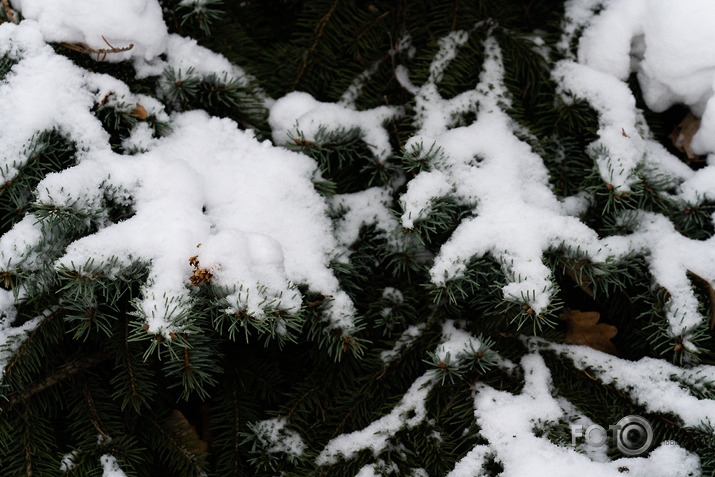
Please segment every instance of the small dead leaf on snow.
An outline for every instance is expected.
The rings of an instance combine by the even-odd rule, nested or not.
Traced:
[[[146,110],[142,105],[138,104],[136,104],[135,108],[129,113],[131,117],[132,116],[140,120],[146,120],[148,116],[148,114]]]
[[[601,314],[597,312],[585,312],[566,308],[559,318],[566,321],[567,329],[565,341],[570,344],[585,345],[597,350],[613,355],[617,355],[617,350],[611,340],[617,333],[617,329],[615,326],[603,323],[598,323]]]
[[[693,137],[698,131],[700,126],[701,120],[689,112],[685,117],[674,129],[669,136],[675,147],[681,152],[685,152],[688,160],[688,162],[699,159],[701,157],[693,152],[690,145]]]

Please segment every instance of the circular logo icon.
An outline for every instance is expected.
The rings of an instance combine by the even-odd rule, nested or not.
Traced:
[[[617,447],[622,454],[629,456],[636,456],[646,452],[651,445],[653,440],[653,431],[651,426],[645,418],[635,415],[630,415],[623,418],[617,423],[615,436]]]

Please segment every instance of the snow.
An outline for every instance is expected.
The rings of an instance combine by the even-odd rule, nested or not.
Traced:
[[[686,427],[697,427],[703,425],[715,425],[715,401],[708,399],[700,399],[688,391],[689,388],[704,391],[712,388],[715,377],[715,366],[701,365],[688,368],[682,368],[659,359],[644,357],[637,361],[624,360],[584,346],[564,345],[551,343],[535,338],[529,338],[529,342],[541,349],[551,349],[571,359],[577,368],[588,372],[600,381],[628,394],[634,402],[645,407],[648,411],[672,414],[680,418]]]
[[[422,423],[427,416],[426,402],[428,395],[437,383],[438,379],[434,370],[429,370],[413,382],[396,407],[389,413],[376,420],[363,429],[335,437],[328,443],[315,460],[317,465],[328,465],[336,463],[340,458],[350,459],[362,450],[369,449],[377,457],[389,444],[390,439],[400,430],[405,428],[410,429]],[[451,359],[457,362],[466,355],[466,351],[470,343],[477,344],[474,348],[478,348],[479,341],[468,333],[462,330],[457,329],[452,321],[448,320],[443,326],[442,341],[434,353],[444,358],[450,352]]]
[[[395,342],[393,348],[381,352],[380,357],[384,364],[388,365],[397,360],[398,360],[403,350],[409,347],[424,333],[425,326],[424,322],[416,325],[410,325],[400,336]]]
[[[466,456],[459,460],[452,471],[445,477],[480,477],[489,475],[484,471],[483,467],[486,462],[488,457],[492,454],[491,448],[487,445],[478,445],[471,449]]]
[[[2,121],[0,136],[3,146],[0,156],[0,181],[5,183],[16,175],[19,169],[29,158],[25,151],[32,151],[28,144],[37,132],[56,128],[72,137],[84,148],[108,148],[108,135],[99,122],[89,111],[96,99],[95,94],[98,85],[93,80],[101,77],[84,72],[66,58],[55,54],[51,48],[43,42],[37,24],[33,22],[24,22],[20,27],[9,23],[0,24],[0,51],[19,61],[0,85],[0,117]],[[20,116],[16,111],[24,111]],[[46,71],[53,71],[49,76]]]
[[[121,61],[132,57],[143,58],[148,60],[164,52],[168,35],[159,2],[155,0],[125,0],[118,2],[111,0],[11,0],[13,7],[22,11],[23,18],[36,21],[45,40],[51,42],[84,43],[95,49],[109,49],[102,36],[114,47],[121,48],[134,44],[130,51],[108,54],[105,61]]]
[[[174,115],[172,134],[157,140],[154,148],[143,154],[129,157],[107,152],[95,155],[73,168],[47,177],[39,186],[41,203],[80,208],[91,204],[76,202],[75,198],[101,194],[100,185],[106,182],[127,190],[134,199],[135,216],[73,242],[56,264],[77,271],[93,257],[95,267],[118,256],[120,269],[128,267],[135,261],[152,262],[152,271],[140,305],[152,333],[168,333],[175,318],[189,305],[188,279],[193,273],[188,259],[196,254],[200,265],[214,273],[213,283],[228,290],[229,313],[245,312],[250,315],[261,316],[278,309],[296,312],[302,303],[294,284],[307,283],[316,291],[335,296],[334,312],[340,321],[339,328],[349,331],[351,327],[352,303],[340,294],[337,280],[327,266],[335,248],[325,202],[313,189],[312,180],[315,174],[315,164],[305,156],[258,142],[251,132],[240,131],[232,120],[212,118],[200,110]]]
[[[318,101],[309,94],[304,92],[292,92],[277,100],[270,110],[269,122],[272,129],[273,140],[277,144],[291,143],[295,137],[315,143],[317,134],[322,131],[344,130],[359,129],[363,139],[372,153],[376,161],[383,162],[393,153],[388,133],[384,125],[387,121],[400,117],[403,113],[402,107],[380,106],[369,110],[361,111],[353,110],[349,104],[345,106],[337,103],[325,103]]]
[[[111,455],[105,454],[100,457],[100,461],[103,468],[103,472],[102,477],[126,477],[126,475],[121,469],[115,457]]]
[[[182,79],[191,78],[204,79],[213,75],[227,82],[236,81],[238,87],[248,86],[253,79],[242,68],[229,62],[225,57],[199,45],[195,39],[183,37],[171,33],[168,37],[165,54],[166,60],[159,58],[153,58],[150,62],[139,59],[134,62],[138,77],[152,76],[162,74],[166,68],[172,68]],[[160,94],[167,95],[173,85],[165,83],[160,86]],[[271,99],[263,98],[267,105],[273,104]],[[262,97],[261,88],[255,88],[258,95]],[[161,78],[166,81],[165,77]]]
[[[708,280],[715,281],[715,238],[702,241],[691,240],[678,233],[671,222],[663,215],[641,211],[628,217],[636,221],[636,227],[633,233],[625,236],[616,236],[608,237],[603,240],[603,248],[594,256],[604,262],[610,257],[623,259],[630,254],[644,253],[648,262],[649,268],[657,283],[670,292],[670,299],[667,303],[665,312],[670,324],[670,331],[673,336],[685,336],[696,327],[708,320],[698,310],[698,302],[687,273],[691,272]],[[691,351],[698,351],[695,347],[686,342],[682,343]]]
[[[393,202],[391,191],[386,187],[372,187],[361,191],[348,194],[337,194],[329,200],[330,210],[340,214],[340,218],[336,222],[336,234],[338,242],[345,250],[345,254],[349,253],[348,248],[358,240],[361,229],[368,226],[374,225],[377,231],[393,245],[397,245],[399,235],[394,233],[400,229],[400,225],[389,209]]]
[[[715,33],[711,26],[715,18],[715,10],[709,0],[695,0],[688,2],[687,9],[677,2],[667,1],[626,0],[603,2],[594,2],[590,0],[567,1],[566,15],[578,19],[574,24],[575,29],[579,24],[587,26],[578,44],[578,59],[581,64],[624,82],[631,73],[636,73],[647,105],[651,110],[661,112],[675,104],[683,104],[691,108],[694,114],[705,117],[705,123],[693,140],[693,149],[702,154],[715,151],[709,131],[713,129],[712,118],[714,113],[710,100],[713,96],[713,82],[715,78],[715,53],[710,46],[715,40]],[[595,3],[602,3],[606,6],[599,15],[589,14]],[[688,34],[682,34],[685,27]]]
[[[16,313],[11,292],[4,290],[0,290],[0,332],[0,381],[7,371],[7,366],[12,358],[22,345],[28,335],[34,331],[41,323],[46,318],[51,314],[50,309],[19,326],[12,326]]]
[[[475,88],[447,101],[433,98],[437,93],[436,85],[429,81],[418,90],[415,97],[418,107],[423,102],[441,111],[427,111],[425,116],[416,115],[416,124],[421,132],[409,140],[406,146],[435,143],[444,152],[444,159],[432,164],[433,169],[419,173],[408,185],[408,190],[400,199],[404,212],[401,219],[404,227],[411,228],[415,221],[426,216],[433,199],[453,193],[462,204],[476,203],[473,217],[463,220],[439,252],[430,271],[432,281],[439,286],[461,275],[470,259],[491,254],[502,264],[508,283],[502,288],[505,299],[529,305],[537,315],[546,310],[554,291],[550,269],[542,262],[543,252],[562,243],[590,251],[596,244],[596,233],[568,213],[552,192],[548,183],[548,172],[541,158],[531,150],[530,146],[515,136],[514,125],[504,109],[510,103],[503,81],[503,67],[500,48],[491,36],[484,43],[486,57],[479,83]],[[454,54],[450,51],[466,41],[464,32],[442,45],[443,50],[434,59],[431,77],[438,80],[447,62]],[[469,125],[448,129],[455,121],[454,116],[477,108],[477,121]],[[435,115],[453,120],[436,122]]]
[[[79,450],[73,450],[62,457],[59,470],[64,473],[68,473],[76,468],[75,460],[79,453]]]
[[[712,122],[715,112],[707,107],[711,102],[715,77],[715,56],[706,45],[715,40],[710,26],[715,17],[711,2],[695,1],[683,8],[674,2],[634,0],[599,2],[588,0],[574,0],[566,3],[566,16],[574,20],[567,27],[559,46],[566,58],[556,65],[552,74],[567,102],[576,97],[586,99],[599,115],[599,137],[589,148],[604,181],[618,194],[629,193],[640,169],[651,180],[661,174],[668,174],[670,185],[677,190],[672,200],[688,205],[715,196],[711,166],[694,172],[653,140],[626,81],[631,73],[636,73],[647,105],[653,111],[662,111],[674,104],[685,104],[697,115],[703,115],[703,121],[691,144],[698,153],[715,153],[715,143],[711,143],[715,126]],[[622,237],[608,237],[590,247],[583,247],[596,260],[624,259],[630,253],[640,253],[645,256],[656,284],[666,289],[671,295],[665,310],[670,326],[669,334],[681,338],[688,351],[698,351],[689,339],[689,334],[708,320],[697,311],[698,304],[686,272],[692,272],[713,284],[715,256],[712,240],[696,241],[682,237],[664,216],[644,211],[636,211],[622,215],[622,222],[633,221],[633,234]],[[574,31],[584,29],[577,47],[577,56],[570,49]],[[604,7],[598,14],[593,13],[598,4]],[[687,25],[688,35],[682,34],[682,25]]]
[[[517,395],[495,389],[483,383],[477,383],[474,395],[475,416],[482,435],[487,441],[496,461],[500,462],[504,469],[501,475],[542,477],[568,476],[599,477],[623,475],[617,468],[629,467],[629,474],[643,477],[660,476],[683,476],[694,475],[700,469],[698,456],[688,452],[676,445],[663,445],[651,452],[648,457],[623,458],[609,462],[597,462],[571,448],[559,446],[550,442],[546,436],[537,437],[534,430],[546,428],[548,421],[556,421],[564,415],[564,410],[553,396],[550,373],[543,360],[537,353],[524,355],[520,363],[524,370],[525,384],[521,393]],[[470,477],[487,455],[487,450],[480,443],[450,473],[450,477]]]
[[[296,431],[287,428],[288,420],[284,418],[279,417],[272,419],[266,420],[255,423],[251,426],[253,432],[268,454],[285,454],[292,461],[301,457],[305,450],[306,446],[300,436]]]
[[[0,238],[0,270],[35,274],[40,288],[46,268],[115,277],[139,261],[151,267],[137,304],[149,332],[168,336],[185,328],[193,301],[189,281],[195,267],[210,272],[212,284],[224,295],[227,313],[264,318],[279,310],[298,313],[302,305],[299,284],[329,297],[324,308],[329,327],[347,335],[354,331],[355,305],[341,288],[329,262],[349,259],[349,250],[363,227],[372,226],[395,248],[404,245],[396,232],[427,218],[436,199],[449,197],[472,210],[439,250],[429,271],[433,284],[441,286],[460,276],[471,259],[489,255],[499,261],[505,276],[504,299],[528,305],[537,314],[546,311],[556,291],[543,254],[558,247],[577,250],[597,264],[644,255],[655,287],[664,287],[671,296],[665,307],[670,334],[692,353],[699,351],[688,337],[709,320],[701,315],[688,273],[693,273],[715,286],[715,238],[698,241],[683,237],[665,216],[638,209],[618,218],[633,229],[626,235],[600,237],[578,218],[589,198],[581,196],[558,199],[552,191],[545,163],[523,138],[525,131],[510,118],[502,55],[496,38],[487,34],[484,44],[485,59],[478,84],[451,99],[441,97],[438,86],[447,68],[477,28],[452,32],[441,38],[424,85],[412,84],[407,67],[395,65],[396,80],[414,97],[414,136],[404,145],[407,152],[433,146],[441,151],[425,170],[409,181],[399,201],[404,213],[398,220],[392,214],[398,183],[325,199],[312,186],[321,177],[316,163],[307,156],[278,147],[297,138],[314,143],[324,131],[357,129],[377,163],[388,163],[394,154],[387,127],[406,112],[396,105],[357,110],[356,100],[381,63],[375,61],[351,84],[338,103],[321,102],[305,92],[292,92],[276,100],[256,93],[268,110],[274,145],[238,128],[232,120],[211,117],[201,110],[168,115],[159,100],[131,93],[127,85],[111,77],[83,70],[48,46],[47,42],[85,43],[96,50],[133,45],[130,50],[106,55],[106,61],[132,60],[138,78],[161,75],[158,97],[170,98],[169,68],[181,79],[216,77],[255,88],[254,77],[191,39],[168,33],[158,0],[11,0],[26,20],[0,25],[0,54],[17,62],[0,86],[0,183],[12,181],[32,157],[39,131],[56,131],[78,146],[77,165],[42,179],[34,198],[38,204],[87,213],[97,231],[73,242],[45,225],[37,215],[28,214]],[[692,204],[715,197],[715,9],[711,0],[680,2],[661,0],[568,0],[553,78],[563,101],[585,100],[598,114],[598,138],[587,149],[603,182],[616,194],[629,194],[639,178],[667,174],[673,203]],[[558,421],[593,425],[573,404],[558,396],[539,349],[559,353],[603,383],[614,387],[648,411],[673,415],[689,428],[714,424],[715,402],[695,395],[712,388],[715,366],[681,367],[650,357],[631,362],[584,347],[560,345],[533,338],[525,340],[531,349],[517,365],[497,355],[498,366],[526,380],[518,395],[478,382],[473,387],[474,415],[482,440],[455,465],[449,477],[480,476],[488,458],[501,463],[504,476],[615,476],[625,466],[631,476],[686,476],[699,472],[699,457],[677,445],[659,445],[646,456],[609,460],[604,449],[558,446],[541,433]],[[330,465],[369,449],[377,460],[399,431],[428,423],[427,398],[439,382],[436,370],[428,370],[413,382],[396,407],[360,430],[334,437],[314,460],[317,465]],[[695,152],[708,156],[707,166],[694,172],[654,140],[627,81],[635,73],[648,108],[657,112],[682,103],[703,119],[691,145]],[[170,132],[159,138],[141,121],[122,144],[124,155],[111,151],[108,134],[91,110],[106,100],[106,107],[143,105],[152,116],[172,123]],[[0,371],[51,310],[15,326],[16,308],[31,290],[0,291]],[[269,452],[300,458],[308,447],[283,417],[258,422],[253,430]],[[459,363],[481,341],[450,320],[445,320],[435,356]],[[409,326],[391,348],[379,354],[385,366],[392,364],[425,332],[425,322]],[[135,210],[133,216],[113,224],[104,210],[105,194],[116,194]],[[100,456],[104,477],[125,476],[114,456]],[[392,472],[391,465],[380,460],[362,467],[357,474],[362,477]],[[408,35],[388,54],[415,53]],[[387,286],[382,297],[400,304],[402,292]],[[72,469],[75,452],[63,457],[62,471]],[[463,124],[474,113],[477,120]]]
[[[399,430],[405,428],[410,429],[421,423],[426,418],[426,402],[427,396],[435,384],[434,372],[430,370],[418,378],[405,393],[399,404],[388,414],[380,418],[361,430],[339,435],[331,440],[321,452],[315,460],[317,465],[329,465],[335,463],[341,458],[350,459],[363,449],[370,449],[375,457],[387,447],[390,438],[394,436]]]
[[[148,333],[178,333],[190,304],[188,281],[193,272],[188,260],[196,254],[202,267],[210,269],[215,277],[214,284],[226,290],[229,313],[244,312],[258,317],[278,309],[296,312],[302,303],[295,285],[306,284],[313,290],[334,297],[326,308],[332,326],[349,335],[355,313],[352,302],[340,288],[328,264],[338,249],[324,199],[314,190],[312,181],[320,174],[310,158],[256,140],[251,131],[241,131],[231,119],[210,118],[205,112],[197,111],[174,115],[172,132],[166,137],[151,139],[146,129],[137,131],[126,144],[147,152],[125,157],[111,151],[108,135],[90,109],[113,91],[110,101],[122,101],[128,104],[147,103],[147,110],[169,119],[155,100],[130,94],[126,86],[111,77],[86,72],[43,45],[36,22],[23,22],[20,26],[7,23],[0,26],[0,48],[11,46],[19,61],[0,88],[0,139],[6,144],[1,157],[5,180],[11,179],[29,158],[26,145],[38,130],[56,129],[78,144],[81,151],[77,166],[46,177],[38,187],[37,201],[48,206],[93,212],[100,231],[71,243],[61,257],[37,252],[46,229],[30,214],[0,239],[0,262],[4,270],[39,269],[48,265],[84,273],[100,272],[110,278],[137,262],[153,264],[138,307],[148,325]],[[111,188],[122,190],[132,201],[135,216],[116,224],[108,223],[103,214],[103,194]],[[25,112],[19,120],[7,108],[20,108]]]

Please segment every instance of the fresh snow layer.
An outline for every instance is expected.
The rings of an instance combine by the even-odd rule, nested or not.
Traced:
[[[393,348],[381,352],[380,357],[383,362],[386,366],[394,362],[399,359],[403,350],[409,347],[422,335],[425,328],[425,323],[421,323],[416,325],[411,325],[405,329],[405,330],[395,342]]]
[[[102,477],[126,477],[126,475],[121,469],[115,457],[111,455],[105,454],[100,457],[100,462],[103,468],[103,472]]]
[[[427,219],[436,198],[453,197],[461,205],[472,208],[472,217],[465,218],[437,254],[430,272],[433,283],[441,286],[462,274],[470,260],[490,254],[503,266],[507,284],[503,287],[504,299],[528,305],[537,315],[547,308],[554,292],[553,277],[542,259],[545,252],[558,248],[575,251],[595,262],[626,260],[633,254],[644,255],[656,284],[667,289],[672,296],[665,310],[673,337],[678,337],[690,351],[697,351],[688,336],[707,321],[697,310],[697,301],[686,273],[692,272],[715,284],[715,251],[712,240],[696,241],[683,237],[664,216],[639,211],[621,218],[635,225],[632,235],[601,238],[574,215],[584,209],[584,197],[571,197],[561,201],[553,194],[544,162],[521,137],[523,132],[510,118],[507,112],[511,101],[503,79],[504,72],[499,45],[491,36],[484,41],[485,58],[479,82],[474,88],[446,101],[438,94],[437,85],[445,69],[468,38],[468,32],[452,32],[440,41],[440,48],[431,66],[429,80],[419,87],[409,82],[407,72],[397,75],[404,87],[415,95],[415,126],[419,132],[404,147],[415,155],[427,149],[435,151],[429,170],[421,172],[407,184],[407,190],[401,197],[403,227],[410,229],[419,221]],[[617,71],[594,67],[582,47],[579,64],[573,55],[555,65],[553,76],[565,101],[583,97],[598,112],[600,136],[588,149],[605,184],[617,194],[628,194],[636,180],[662,180],[663,173],[676,193],[671,199],[689,205],[715,196],[715,166],[693,171],[653,139],[629,86]],[[569,16],[588,32],[592,26],[594,2],[568,2]],[[464,115],[474,111],[478,117],[472,124],[457,126]],[[635,15],[639,10],[635,7],[617,11]],[[562,42],[569,44],[568,31]]]
[[[536,430],[546,430],[549,421],[558,421],[565,413],[558,400],[554,398],[550,373],[541,356],[533,353],[524,356],[520,362],[524,370],[525,384],[521,393],[517,395],[495,389],[483,383],[476,383],[474,399],[475,416],[481,434],[488,442],[489,449],[496,461],[500,462],[504,469],[501,475],[513,477],[531,476],[536,477],[570,477],[574,475],[589,477],[622,476],[619,467],[629,467],[629,476],[650,477],[692,476],[699,472],[699,458],[676,445],[662,445],[651,452],[648,457],[623,458],[610,462],[598,462],[572,448],[559,446],[549,441],[546,435],[536,436]],[[474,473],[489,454],[483,445],[478,445],[466,456],[463,462],[458,463],[450,477],[469,477],[482,474]]]
[[[399,235],[394,233],[400,229],[400,224],[391,212],[390,207],[393,202],[390,191],[384,187],[373,187],[362,191],[346,194],[338,194],[329,199],[330,209],[341,216],[336,222],[336,235],[340,245],[347,249],[358,240],[361,230],[365,227],[374,225],[377,231],[393,245],[396,245]]]
[[[526,341],[541,349],[553,350],[573,360],[575,366],[579,369],[587,371],[600,381],[628,394],[633,401],[651,412],[672,414],[680,418],[685,426],[691,428],[706,425],[715,426],[715,400],[700,399],[687,390],[694,389],[700,392],[708,392],[715,382],[715,366],[701,365],[689,368],[682,368],[659,359],[644,357],[637,361],[624,360],[584,346],[554,344],[537,338],[530,338]]]
[[[420,133],[408,141],[406,149],[436,144],[443,153],[430,171],[422,172],[408,184],[408,190],[400,199],[403,208],[402,225],[411,229],[415,221],[428,216],[433,199],[454,194],[461,204],[475,204],[474,217],[465,219],[439,251],[430,273],[434,283],[440,285],[462,274],[471,258],[490,254],[501,262],[508,282],[503,289],[505,299],[527,304],[538,314],[546,309],[553,293],[551,272],[541,259],[547,249],[566,243],[574,248],[593,249],[597,238],[595,232],[570,215],[550,189],[547,170],[541,158],[531,150],[529,145],[516,137],[513,123],[504,109],[510,102],[503,80],[504,70],[500,48],[491,36],[484,43],[486,56],[479,83],[471,90],[447,101],[437,97],[436,83],[449,60],[455,57],[453,50],[466,41],[466,32],[452,34],[450,41],[441,42],[442,48],[432,63],[430,81],[416,90],[417,108],[439,108],[441,113],[427,109],[425,115],[415,117]],[[473,110],[478,110],[477,120],[469,126],[452,127],[456,116]],[[435,122],[434,116],[452,119]]]
[[[25,322],[19,326],[12,326],[16,313],[12,292],[0,289],[0,381],[6,371],[7,365],[29,335],[39,326],[41,322],[52,313],[48,310],[45,313]]]
[[[606,74],[617,80],[625,81],[631,73],[636,73],[647,105],[652,110],[660,112],[675,104],[686,104],[698,116],[703,116],[704,122],[692,142],[693,149],[701,154],[715,152],[715,143],[711,132],[715,126],[715,103],[711,102],[715,77],[715,51],[711,46],[715,41],[715,30],[711,27],[715,21],[715,9],[711,0],[693,0],[685,3],[672,1],[618,0],[596,2],[589,0],[567,1],[566,16],[574,19],[574,29],[579,24],[586,27],[578,45],[578,61],[589,68]],[[597,15],[593,14],[594,3],[604,4],[604,9]]]
[[[279,417],[272,419],[266,420],[253,424],[251,428],[256,437],[262,445],[265,452],[269,454],[281,454],[285,455],[292,461],[302,456],[306,446],[297,432],[287,428],[288,420],[284,418]]]
[[[411,429],[425,421],[427,414],[426,401],[429,394],[439,380],[435,371],[430,369],[414,381],[397,406],[389,413],[373,422],[364,429],[340,435],[330,441],[317,457],[315,462],[319,465],[329,465],[337,462],[340,458],[351,459],[361,450],[368,449],[377,457],[388,445],[392,437],[403,428]],[[469,349],[479,349],[480,341],[465,331],[456,328],[452,320],[447,320],[443,327],[441,344],[435,349],[435,354],[444,360],[449,352],[451,362],[456,363],[465,358]]]
[[[29,214],[0,239],[0,267],[6,271],[38,271],[50,266],[90,274],[99,271],[111,279],[136,262],[152,264],[150,274],[138,305],[147,320],[148,332],[168,334],[181,328],[179,321],[190,305],[188,281],[194,271],[187,260],[196,254],[201,268],[213,273],[213,283],[226,291],[229,312],[260,316],[280,309],[296,313],[302,304],[296,285],[305,284],[315,291],[332,296],[326,307],[331,326],[347,334],[353,329],[354,307],[328,266],[331,259],[341,251],[327,214],[328,205],[312,186],[320,177],[315,162],[306,156],[258,141],[250,131],[241,131],[232,120],[212,118],[200,110],[174,115],[172,133],[156,139],[141,121],[124,144],[143,153],[131,156],[115,154],[109,144],[109,137],[91,109],[105,99],[108,106],[139,103],[160,120],[169,120],[157,100],[131,94],[126,85],[113,78],[80,69],[45,45],[37,23],[30,21],[17,25],[9,23],[0,24],[0,50],[18,62],[0,85],[0,169],[4,181],[11,180],[31,157],[33,136],[39,131],[55,130],[78,146],[78,165],[47,177],[38,185],[36,200],[45,206],[89,214],[98,232],[69,244],[65,251],[40,247],[49,231],[36,216]],[[134,208],[135,215],[114,225],[107,219],[104,202],[107,195]],[[205,51],[199,71],[209,71],[229,66],[220,58],[208,58]],[[66,239],[58,235],[57,244]],[[377,222],[388,220],[384,215]]]
[[[359,111],[337,103],[324,103],[316,100],[310,94],[303,92],[292,92],[277,100],[271,109],[269,120],[272,130],[273,141],[278,144],[292,143],[294,139],[301,138],[315,143],[317,134],[321,131],[326,131],[359,129],[363,139],[374,156],[375,160],[381,162],[385,161],[392,153],[389,137],[384,125],[389,120],[399,117],[403,112],[400,107],[382,106],[364,111]]]
[[[243,312],[258,316],[280,309],[297,312],[302,300],[294,284],[307,283],[313,290],[341,299],[337,280],[328,267],[331,252],[338,246],[332,237],[325,201],[313,190],[312,180],[316,173],[314,162],[305,156],[256,141],[251,132],[240,131],[232,120],[210,117],[199,110],[173,116],[173,133],[159,140],[149,152],[134,156],[121,156],[108,152],[88,158],[74,168],[46,177],[38,188],[40,201],[65,207],[82,208],[75,199],[101,194],[100,186],[105,180],[127,191],[133,199],[134,216],[72,243],[57,264],[73,270],[92,260],[108,263],[111,257],[119,257],[119,268],[125,268],[135,261],[152,261],[152,271],[140,305],[146,315],[151,333],[165,332],[172,319],[173,306],[178,304],[180,312],[189,300],[188,279],[193,273],[188,259],[196,254],[201,268],[213,273],[212,283],[228,291],[229,313]],[[353,309],[349,299],[343,299],[336,311],[342,321],[335,326],[349,331]]]
[[[627,81],[630,73],[636,73],[647,105],[653,111],[662,111],[675,104],[686,104],[696,115],[703,115],[702,123],[691,144],[696,153],[715,154],[715,106],[711,107],[715,77],[715,54],[709,46],[715,39],[711,26],[715,20],[715,6],[707,0],[689,1],[687,7],[672,1],[621,0],[617,1],[573,0],[567,2],[563,36],[559,46],[566,59],[557,64],[552,74],[566,101],[584,98],[599,115],[598,139],[588,148],[604,181],[617,194],[629,194],[632,184],[642,179],[658,181],[667,176],[668,185],[677,191],[671,198],[685,208],[715,198],[715,176],[711,165],[697,171],[692,170],[654,141]],[[690,351],[698,351],[689,339],[690,332],[708,320],[697,311],[698,304],[687,273],[692,272],[715,285],[715,250],[712,239],[704,241],[689,240],[676,231],[670,221],[657,214],[637,211],[625,214],[621,219],[635,226],[632,235],[608,237],[598,243],[598,252],[589,254],[595,261],[621,260],[634,253],[646,256],[655,284],[668,290],[671,296],[665,308],[672,336],[679,337]],[[580,28],[584,32],[576,45],[573,38]]]
[[[157,0],[11,0],[12,5],[21,12],[24,18],[36,21],[45,41],[55,42],[83,43],[96,50],[127,47],[133,43],[133,49],[125,52],[113,53],[106,55],[106,61],[121,61],[132,57],[141,58],[148,60],[164,52],[168,34],[163,18],[161,6]],[[104,41],[103,36],[111,46]]]

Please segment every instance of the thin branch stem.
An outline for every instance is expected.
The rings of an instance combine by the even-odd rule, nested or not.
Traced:
[[[308,61],[315,51],[319,42],[323,35],[324,30],[327,25],[339,2],[339,0],[335,0],[327,13],[320,20],[316,29],[316,37],[312,45],[301,66],[301,68],[292,86],[292,90],[295,90],[307,67]]]
[[[21,391],[10,394],[10,404],[13,406],[25,401],[34,395],[43,391],[69,378],[93,367],[108,358],[110,356],[102,352],[99,352],[95,354],[77,359],[65,365],[43,379],[28,386]]]

